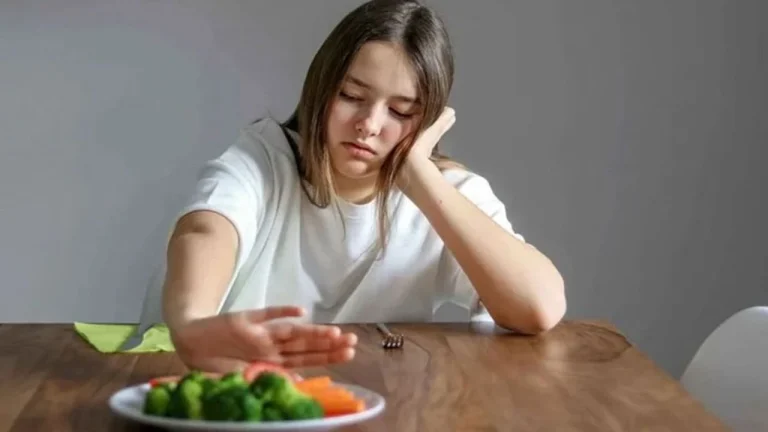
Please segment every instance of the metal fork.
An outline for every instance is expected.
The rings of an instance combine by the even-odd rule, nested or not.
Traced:
[[[385,336],[381,343],[383,348],[388,349],[394,349],[401,348],[404,342],[404,338],[402,334],[392,333],[383,323],[379,323],[375,325],[379,331]]]

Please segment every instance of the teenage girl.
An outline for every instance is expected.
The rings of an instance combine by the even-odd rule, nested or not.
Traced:
[[[438,152],[437,142],[455,122],[456,114],[447,104],[454,74],[451,46],[444,25],[434,11],[415,0],[374,0],[361,5],[341,20],[319,49],[311,63],[295,113],[283,124],[267,117],[243,129],[236,143],[204,166],[192,199],[177,220],[167,250],[167,270],[163,293],[163,319],[169,327],[177,353],[189,368],[226,372],[260,359],[291,367],[347,362],[355,355],[356,335],[342,333],[334,323],[365,322],[430,321],[436,309],[448,301],[465,308],[473,318],[484,317],[507,329],[532,334],[548,330],[560,321],[566,310],[563,279],[553,263],[512,229],[503,205],[484,178]]]

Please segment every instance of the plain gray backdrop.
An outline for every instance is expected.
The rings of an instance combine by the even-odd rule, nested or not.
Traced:
[[[744,0],[556,0],[432,0],[448,25],[456,50],[457,74],[451,103],[457,112],[457,123],[446,138],[448,152],[488,178],[506,203],[514,226],[556,262],[566,278],[570,317],[608,319],[671,374],[678,376],[704,338],[721,321],[743,307],[768,303],[766,173],[768,118],[768,2]],[[268,112],[282,119],[294,108],[310,59],[331,27],[360,0],[308,1],[165,0],[161,1],[69,0],[59,1],[4,0],[0,7],[0,322],[136,322],[149,273],[161,256],[169,222],[189,192],[200,164],[233,143],[241,127]]]

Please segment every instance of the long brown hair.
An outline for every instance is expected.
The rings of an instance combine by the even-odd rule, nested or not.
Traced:
[[[388,42],[398,44],[405,52],[418,78],[418,95],[423,108],[421,120],[410,138],[390,152],[379,171],[376,183],[376,194],[378,199],[379,245],[385,249],[389,229],[388,204],[390,193],[415,138],[438,118],[446,104],[453,84],[454,66],[452,47],[444,24],[434,11],[417,0],[371,0],[359,6],[343,18],[331,32],[317,52],[309,67],[297,108],[283,126],[298,132],[301,139],[297,149],[297,165],[302,179],[310,186],[304,189],[315,206],[326,207],[336,199],[330,154],[326,144],[328,113],[331,102],[338,94],[351,62],[364,44],[370,42]],[[436,145],[430,158],[441,169],[462,166],[441,153]]]

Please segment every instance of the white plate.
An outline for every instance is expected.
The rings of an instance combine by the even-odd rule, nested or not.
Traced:
[[[150,388],[149,383],[124,388],[112,395],[109,400],[109,405],[113,412],[118,415],[137,422],[178,431],[197,431],[201,430],[212,431],[269,432],[277,431],[284,432],[290,431],[313,432],[328,431],[345,426],[360,423],[373,418],[383,412],[386,404],[384,399],[381,395],[359,386],[348,384],[334,384],[348,390],[365,402],[366,410],[355,414],[320,419],[289,421],[263,422],[218,422],[210,421],[177,419],[148,415],[143,413],[143,406],[146,395]]]

